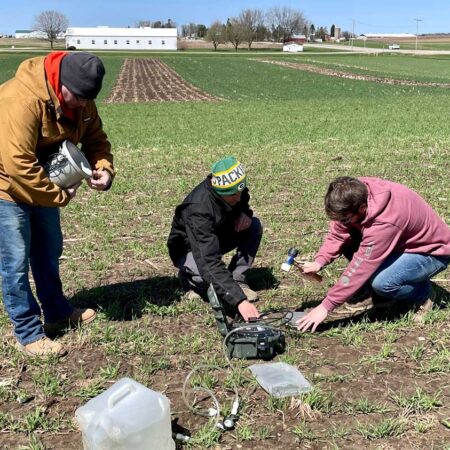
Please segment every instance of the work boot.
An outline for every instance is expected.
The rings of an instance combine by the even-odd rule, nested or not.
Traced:
[[[355,301],[350,299],[345,303],[337,307],[327,315],[327,321],[340,320],[358,316],[372,309],[374,305],[370,297],[363,300]]]
[[[96,312],[92,309],[88,308],[75,308],[71,315],[66,318],[53,323],[44,323],[44,330],[47,335],[53,335],[66,328],[74,328],[78,326],[82,326],[88,324],[94,320],[96,316]]]
[[[327,318],[331,320],[334,320],[342,318],[348,318],[352,317],[357,316],[373,308],[374,304],[372,299],[373,291],[369,286],[365,285],[354,294],[347,299],[345,303],[339,306],[332,311]]]
[[[432,289],[429,297],[421,304],[418,307],[412,318],[412,321],[418,324],[423,324],[425,321],[426,316],[428,312],[429,312],[433,309],[434,303],[436,299],[436,292]]]
[[[63,356],[67,354],[67,350],[59,343],[51,340],[45,336],[38,340],[28,344],[24,345],[17,343],[15,346],[25,354],[31,356],[36,356],[43,357],[53,355],[59,356]]]
[[[92,309],[88,308],[80,309],[82,308],[75,308],[73,312],[70,316],[69,319],[70,325],[75,326],[81,325],[85,325],[90,323],[94,320],[96,316],[96,312]]]
[[[240,282],[239,281],[239,285],[243,291],[247,298],[247,301],[251,302],[255,302],[260,299],[259,298],[258,293],[249,288],[249,287],[246,283]]]
[[[188,291],[184,293],[183,298],[187,300],[199,300],[202,298],[200,294],[199,294],[193,290],[188,290]]]

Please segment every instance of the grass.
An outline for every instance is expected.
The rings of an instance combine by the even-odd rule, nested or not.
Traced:
[[[303,410],[289,399],[273,399],[248,380],[247,362],[233,362],[236,367],[218,386],[213,378],[198,380],[220,391],[238,385],[243,399],[236,431],[221,434],[212,424],[185,411],[179,390],[189,370],[203,363],[226,368],[219,335],[207,303],[183,299],[175,271],[167,257],[166,240],[175,206],[203,178],[214,160],[232,153],[240,158],[247,167],[254,211],[263,220],[265,231],[255,271],[264,274],[259,307],[316,305],[339,276],[344,263],[340,261],[327,269],[323,285],[311,285],[292,274],[282,275],[278,268],[288,248],[296,245],[304,256],[312,256],[328,230],[322,199],[329,180],[339,175],[376,175],[407,184],[419,192],[448,223],[450,219],[448,179],[450,139],[448,93],[446,89],[401,87],[333,78],[265,64],[255,60],[268,55],[225,52],[221,54],[186,53],[159,56],[193,84],[224,99],[219,103],[103,104],[114,83],[123,57],[139,55],[102,54],[107,72],[98,107],[113,146],[118,173],[113,188],[105,193],[92,192],[82,185],[75,200],[63,210],[62,218],[66,244],[61,269],[65,291],[76,305],[96,307],[99,319],[86,329],[71,331],[60,339],[71,349],[67,359],[28,361],[13,348],[8,318],[0,313],[0,330],[6,344],[0,347],[0,378],[13,377],[19,383],[0,387],[0,425],[6,445],[34,448],[79,448],[80,438],[71,419],[75,410],[125,375],[163,392],[171,399],[173,416],[193,433],[190,448],[236,447],[296,448],[300,445],[345,448],[352,441],[361,446],[374,439],[392,447],[407,430],[412,440],[426,438],[428,448],[441,448],[445,444],[440,420],[448,418],[449,333],[446,327],[450,314],[446,306],[431,313],[423,327],[412,323],[410,316],[380,318],[366,317],[311,335],[287,334],[288,350],[280,359],[298,367],[314,385],[314,390],[302,396]],[[418,80],[450,82],[448,60],[398,56],[304,55],[291,59],[328,67],[355,66],[344,70]],[[36,54],[0,54],[1,82],[11,76],[22,59]],[[438,277],[449,281],[448,270]],[[415,393],[402,387],[414,385]],[[281,53],[270,58],[285,59]],[[406,409],[415,413],[402,416]]]
[[[359,424],[357,428],[358,432],[366,439],[370,440],[385,439],[391,437],[395,437],[400,436],[406,431],[407,425],[403,419],[396,418],[392,419],[389,418],[375,424],[367,426],[368,425]]]

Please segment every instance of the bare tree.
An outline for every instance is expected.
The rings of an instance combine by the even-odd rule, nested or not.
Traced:
[[[52,10],[48,10],[40,13],[35,19],[35,24],[33,27],[34,30],[40,31],[46,34],[48,40],[50,41],[51,47],[53,50],[53,43],[57,38],[59,34],[66,31],[68,25],[68,21],[67,17],[63,14],[59,12]]]
[[[257,32],[260,26],[263,25],[263,14],[261,10],[253,9],[245,9],[240,13],[239,17],[239,21],[241,25],[242,38],[248,45],[248,50],[251,50],[251,46],[253,42],[257,36]]]
[[[243,41],[244,35],[243,26],[238,18],[233,17],[233,18],[227,20],[226,29],[226,39],[231,42],[237,52],[239,44]]]
[[[208,30],[206,35],[206,39],[207,41],[212,43],[216,52],[218,45],[225,42],[225,33],[224,26],[221,22],[217,20],[217,21],[213,22]]]
[[[301,11],[286,7],[275,7],[268,11],[269,20],[271,21],[271,27],[275,34],[277,40],[281,41],[285,41],[295,34],[301,33],[306,23],[305,17]]]

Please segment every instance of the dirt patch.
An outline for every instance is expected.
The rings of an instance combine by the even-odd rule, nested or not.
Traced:
[[[155,58],[126,58],[123,63],[116,84],[106,102],[111,103],[161,102],[166,101],[175,101],[179,102],[194,101],[216,101],[220,99],[205,92],[189,83],[185,80],[165,63],[159,59]]]
[[[272,64],[322,75],[324,75],[353,80],[366,81],[374,82],[383,84],[398,85],[411,86],[434,87],[450,89],[450,83],[421,82],[417,81],[391,78],[345,72],[323,67],[318,67],[314,65],[282,61],[264,60],[256,60],[263,63]]]
[[[164,392],[171,401],[172,419],[197,436],[207,434],[201,428],[210,429],[206,419],[192,414],[183,402],[181,391],[186,376],[192,368],[205,363],[221,363],[222,341],[208,305],[200,300],[192,301],[182,298],[175,271],[167,261],[155,258],[137,262],[125,255],[123,261],[116,263],[103,275],[96,278],[85,275],[85,289],[71,298],[73,302],[93,307],[99,311],[99,318],[84,330],[73,330],[59,338],[69,350],[68,355],[56,363],[34,362],[15,354],[13,338],[4,331],[2,341],[3,356],[0,360],[0,380],[15,379],[14,385],[0,389],[0,450],[29,446],[31,434],[47,449],[82,450],[81,435],[72,419],[77,408],[124,376],[129,376],[155,390]],[[237,449],[302,449],[318,450],[340,448],[351,450],[368,449],[413,449],[446,448],[450,432],[445,424],[450,418],[450,393],[448,389],[448,361],[436,359],[439,355],[445,358],[450,330],[448,321],[437,322],[432,326],[397,325],[393,318],[377,328],[363,327],[362,322],[377,324],[378,319],[368,314],[355,320],[355,324],[337,322],[312,335],[287,330],[288,351],[276,358],[296,365],[319,391],[311,398],[312,414],[306,417],[297,401],[272,399],[259,387],[254,388],[245,380],[251,373],[244,369],[238,385],[242,406],[236,430],[223,433],[219,442],[205,440],[192,448]],[[300,283],[292,273],[278,288],[260,287],[260,309],[266,309],[277,296],[280,306],[293,307],[299,304],[298,293],[292,289]],[[233,398],[222,382],[214,384],[213,390],[225,408],[229,408]],[[234,362],[240,368],[259,361]],[[24,404],[17,401],[19,394],[30,398]],[[410,401],[401,406],[399,398]],[[230,377],[231,369],[222,375]],[[437,395],[435,404],[429,400]],[[396,422],[404,428],[395,429]],[[36,411],[43,412],[36,419]]]

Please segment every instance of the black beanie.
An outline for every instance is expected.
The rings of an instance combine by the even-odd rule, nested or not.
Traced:
[[[102,61],[96,56],[90,53],[85,52],[69,53],[62,59],[60,69],[60,77],[61,83],[65,86],[74,94],[86,99],[92,100],[96,98],[102,87],[102,81],[105,71]]]

